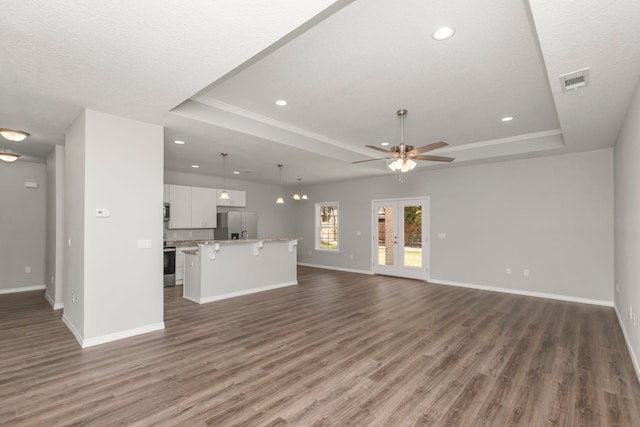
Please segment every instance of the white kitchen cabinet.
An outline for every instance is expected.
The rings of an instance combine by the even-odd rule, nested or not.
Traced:
[[[170,220],[167,228],[172,229],[215,228],[217,219],[216,190],[212,188],[195,187],[176,185],[169,185],[170,213]]]
[[[170,203],[170,191],[169,184],[163,184],[163,202],[166,203]]]
[[[246,192],[237,190],[227,190],[230,197],[228,200],[220,199],[220,195],[223,190],[217,188],[216,193],[217,206],[242,207],[246,207]]]
[[[169,229],[177,229],[192,228],[191,211],[191,187],[178,185],[169,185],[170,220],[168,226]]]
[[[215,228],[217,219],[216,214],[217,209],[216,200],[216,189],[199,187],[191,187],[191,228]]]
[[[184,251],[191,250],[197,250],[197,247],[181,247],[176,249],[176,259],[175,266],[176,284],[184,284],[185,260],[185,256]]]

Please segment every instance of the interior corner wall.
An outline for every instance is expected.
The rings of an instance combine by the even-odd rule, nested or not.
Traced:
[[[39,289],[45,289],[46,247],[46,196],[47,188],[45,164],[33,163],[19,159],[12,163],[0,162],[0,293],[7,293]],[[26,182],[37,182],[37,188],[29,188],[25,187]]]
[[[46,297],[55,310],[63,307],[63,278],[64,228],[64,146],[56,145],[48,155],[46,168],[47,174],[47,203],[46,214],[47,218],[46,269],[45,275],[46,285]]]
[[[163,172],[163,128],[86,109],[67,132],[66,139],[65,185],[65,242],[68,243],[64,258],[64,320],[83,347],[163,328],[162,230]],[[96,209],[109,209],[108,217],[97,217]]]
[[[84,343],[98,343],[163,328],[163,250],[162,227],[164,140],[164,131],[161,126],[144,123],[86,109],[84,181],[85,185],[83,213],[84,233]],[[97,209],[108,209],[108,217],[97,217]]]
[[[640,197],[640,79],[634,91],[631,104],[614,148],[615,196],[615,279],[617,290],[615,294],[615,305],[630,349],[637,373],[640,379],[640,366],[638,362],[640,355]]]
[[[427,196],[430,203],[430,279],[457,284],[496,288],[525,293],[544,294],[609,304],[613,301],[613,162],[612,148],[595,151],[414,172],[407,173],[402,184],[394,174],[378,177],[307,186],[310,202],[296,204],[296,232],[304,238],[298,245],[299,263],[360,271],[372,271],[371,246],[371,200]],[[314,202],[336,201],[340,202],[339,231],[341,237],[339,254],[314,251]],[[445,233],[447,238],[438,238],[439,233]],[[529,277],[523,275],[525,269],[529,270]],[[511,268],[512,274],[506,274],[506,268]]]

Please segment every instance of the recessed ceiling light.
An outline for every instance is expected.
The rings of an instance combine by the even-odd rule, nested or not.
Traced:
[[[382,142],[381,145],[383,146],[387,146],[391,143],[387,142]]]
[[[455,33],[455,29],[451,27],[442,27],[434,31],[431,36],[434,40],[439,41],[447,40],[448,39],[452,37]]]
[[[185,141],[179,140],[175,140],[174,143],[180,145],[184,145],[185,143]]]
[[[199,165],[195,165],[195,164],[190,167],[194,168],[199,168]]]
[[[281,106],[286,106],[288,104],[286,100],[280,99],[281,100],[276,100],[275,103],[276,105]]]
[[[511,116],[507,116],[500,119],[502,120],[500,121],[504,122],[508,122],[513,120],[515,118]]]
[[[240,173],[240,171],[233,171],[233,174],[239,175]]]

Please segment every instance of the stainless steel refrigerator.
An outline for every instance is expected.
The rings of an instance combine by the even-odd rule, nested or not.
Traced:
[[[257,239],[257,215],[255,212],[233,211],[231,212],[222,212],[217,214],[217,228],[214,229],[214,239],[219,240],[250,239]]]

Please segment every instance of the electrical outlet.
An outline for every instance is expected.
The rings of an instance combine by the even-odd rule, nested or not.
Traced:
[[[507,275],[510,275],[511,273],[511,268],[509,267],[507,267],[506,270],[505,269]]]
[[[25,269],[25,273],[31,273],[31,268],[30,266],[26,266]]]
[[[523,275],[524,277],[528,277],[529,275],[529,269],[524,269],[523,271]]]
[[[350,254],[350,259],[353,260],[354,258],[354,254]]]
[[[71,299],[72,301],[70,302],[75,303],[75,294],[73,291],[71,294]]]
[[[193,237],[193,234],[190,230],[188,233],[188,237]]]

